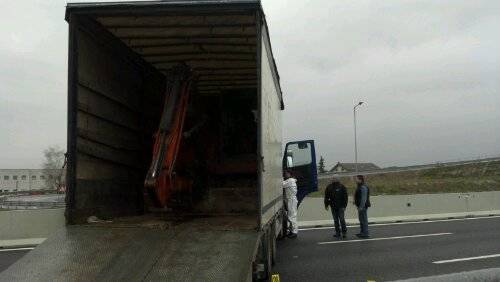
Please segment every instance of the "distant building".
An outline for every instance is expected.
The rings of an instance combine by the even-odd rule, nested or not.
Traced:
[[[341,163],[339,162],[329,171],[333,173],[351,172],[355,172],[356,170],[356,164],[354,163]],[[358,172],[379,170],[381,168],[376,165],[372,163],[358,163]]]
[[[51,170],[39,169],[0,169],[0,192],[20,192],[24,191],[47,190],[55,190],[59,188],[60,181],[62,170],[58,169]]]

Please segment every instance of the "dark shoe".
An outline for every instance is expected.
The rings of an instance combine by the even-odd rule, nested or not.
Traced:
[[[357,234],[356,235],[357,237],[363,239],[367,239],[371,237],[369,235]]]
[[[343,239],[346,239],[347,237],[346,233],[343,233],[342,236]]]
[[[335,234],[334,237],[336,238],[340,238],[342,236],[339,234]]]
[[[297,238],[297,234],[295,233],[289,233],[287,236],[288,238],[293,239]]]

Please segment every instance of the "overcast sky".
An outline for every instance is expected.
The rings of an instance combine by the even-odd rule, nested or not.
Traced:
[[[386,166],[410,164],[500,155],[500,35],[500,1],[339,1],[323,0],[307,1],[263,0],[270,30],[271,38],[285,96],[284,131],[285,140],[316,139],[318,155],[323,155],[329,166],[338,161],[353,162],[353,127],[352,106],[358,101],[365,101],[358,114],[359,160]],[[0,168],[34,168],[42,164],[42,150],[50,145],[66,146],[67,25],[64,20],[65,1],[55,0],[3,1],[0,13],[0,128]]]

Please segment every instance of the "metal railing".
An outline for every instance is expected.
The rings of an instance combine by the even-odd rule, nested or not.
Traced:
[[[465,165],[474,164],[482,164],[480,163],[488,164],[492,162],[500,161],[500,157],[498,158],[492,158],[494,157],[486,159],[470,160],[465,161],[445,162],[430,164],[418,165],[402,167],[393,167],[383,168],[376,170],[365,171],[361,171],[360,174],[368,175],[373,174],[379,174],[400,172],[409,171],[414,171],[430,169],[444,167],[449,167]],[[319,179],[329,178],[333,176],[340,176],[338,177],[347,176],[353,176],[359,173],[352,171],[347,172],[330,172],[320,173],[318,176]]]
[[[60,202],[56,201],[50,202],[28,201],[0,201],[0,209],[14,210],[29,209],[44,209],[59,208],[63,208],[67,205],[66,204],[65,202]]]

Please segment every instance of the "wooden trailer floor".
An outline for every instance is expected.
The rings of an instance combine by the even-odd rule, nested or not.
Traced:
[[[242,226],[245,221],[250,227],[250,223],[246,218],[220,217],[218,218],[205,218],[189,220],[181,223],[163,224],[154,219],[137,218],[119,222],[64,227],[5,271],[0,274],[0,281],[207,281],[248,281],[251,277],[251,264],[258,244],[259,232]]]

